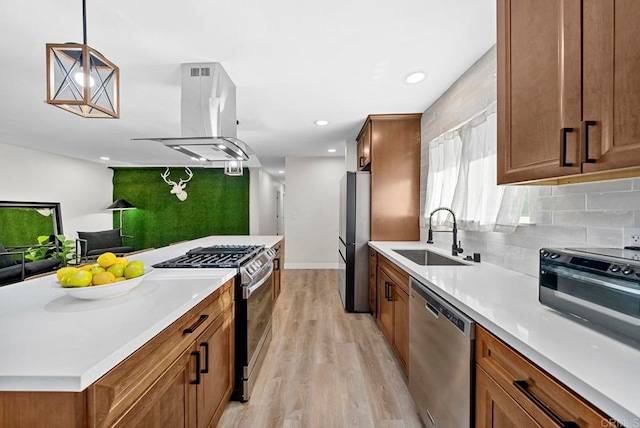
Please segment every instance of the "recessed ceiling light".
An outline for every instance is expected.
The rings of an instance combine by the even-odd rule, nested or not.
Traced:
[[[198,161],[198,158],[192,157],[191,156],[191,160],[196,161]]]
[[[331,153],[335,153],[336,151],[336,149],[328,149],[328,152]]]
[[[317,126],[325,126],[329,124],[330,123],[326,120],[318,120],[314,122]]]
[[[403,79],[405,83],[410,84],[416,84],[424,80],[426,76],[426,72],[422,70],[418,70],[410,73],[406,75]]]
[[[106,161],[110,160],[110,158],[105,156],[101,156],[103,157],[100,157],[100,159]]]
[[[200,161],[206,161],[207,159],[203,157],[199,158]]]
[[[285,171],[283,170],[279,170],[278,173],[283,174],[284,174]]]
[[[218,148],[222,149],[226,149],[226,146],[224,144],[220,144],[219,143]]]

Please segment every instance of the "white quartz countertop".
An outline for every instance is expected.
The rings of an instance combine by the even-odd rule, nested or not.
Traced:
[[[393,249],[426,249],[452,258],[449,252],[421,242],[393,242],[371,241],[369,245],[498,337],[565,384],[594,405],[625,426],[640,426],[640,346],[632,345],[630,341],[619,340],[589,327],[576,318],[563,315],[539,303],[538,298],[538,279],[487,263],[464,262],[470,266],[421,266],[399,255]]]
[[[156,269],[133,290],[123,295],[103,300],[77,300],[58,288],[55,276],[51,275],[6,286],[0,288],[0,391],[82,391],[216,290],[235,275],[235,269]],[[220,244],[264,245],[270,247],[282,239],[278,236],[215,236],[190,241],[131,256],[130,260],[138,259],[149,265],[180,255],[195,247]]]

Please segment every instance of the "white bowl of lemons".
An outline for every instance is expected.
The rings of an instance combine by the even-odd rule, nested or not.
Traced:
[[[153,268],[145,266],[141,261],[117,257],[112,253],[102,253],[97,260],[97,264],[91,264],[78,267],[62,267],[57,272],[57,286],[73,297],[88,300],[101,299],[113,297],[126,293],[137,286],[149,275],[153,272]]]

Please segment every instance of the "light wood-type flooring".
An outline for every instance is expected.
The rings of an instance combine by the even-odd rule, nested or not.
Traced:
[[[344,312],[337,289],[337,270],[284,270],[282,278],[282,291],[274,309],[273,326],[273,338],[249,403],[229,402],[218,426],[255,428],[264,427],[420,427],[413,402],[400,369],[370,314],[348,314]]]

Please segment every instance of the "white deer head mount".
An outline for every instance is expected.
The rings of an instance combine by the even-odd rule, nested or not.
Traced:
[[[168,179],[170,173],[170,169],[171,168],[167,167],[166,171],[160,175],[166,183],[173,187],[170,192],[171,194],[175,194],[177,198],[181,201],[185,201],[188,195],[186,191],[184,191],[187,182],[190,181],[193,176],[192,171],[187,167],[185,167],[185,171],[188,176],[188,179],[180,179],[179,184],[173,181]]]

